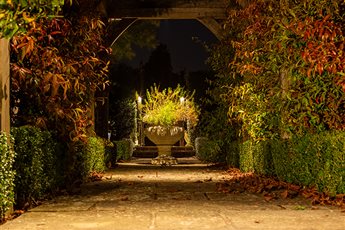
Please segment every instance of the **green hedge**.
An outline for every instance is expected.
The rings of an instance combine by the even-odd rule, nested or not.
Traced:
[[[7,211],[9,211],[12,206],[14,202],[14,183],[15,173],[13,169],[13,165],[15,156],[14,152],[8,144],[8,137],[4,134],[0,134],[0,222],[4,217]]]
[[[268,175],[275,175],[281,180],[306,186],[316,186],[318,190],[333,195],[337,193],[345,193],[345,132],[324,132],[319,134],[307,135],[300,137],[294,137],[288,140],[277,140],[261,142],[256,142],[246,141],[240,145],[240,170],[248,172],[248,171]]]
[[[240,169],[245,172],[255,172],[261,174],[269,175],[273,175],[274,173],[273,161],[270,146],[270,141],[254,142],[249,140],[239,145],[239,157]]]
[[[110,140],[104,139],[103,141],[105,149],[104,161],[107,168],[111,168],[116,165],[116,151],[114,143],[113,144]]]
[[[114,142],[116,147],[116,159],[119,160],[127,160],[131,159],[131,158],[133,154],[134,145],[131,139],[122,139],[124,140],[116,141]]]
[[[223,155],[219,153],[221,152],[219,145],[216,142],[211,140],[206,137],[199,137],[195,139],[195,143],[196,157],[200,160],[206,162],[219,162],[219,157]]]
[[[38,199],[42,199],[46,194],[55,190],[63,181],[62,170],[61,153],[58,153],[58,146],[57,141],[54,140],[51,133],[47,131],[42,131],[37,128],[29,126],[25,126],[17,128],[13,128],[11,132],[14,139],[14,150],[17,155],[14,165],[14,169],[16,170],[15,184],[16,204],[19,209],[26,203],[30,203]]]
[[[224,145],[225,150],[224,150],[226,153],[226,161],[227,165],[231,166],[232,167],[236,167],[238,168],[240,164],[239,162],[240,160],[240,142],[238,141],[234,141],[230,142],[226,145]]]
[[[239,156],[240,154],[239,161],[239,165],[241,170],[245,172],[253,172],[254,170],[254,162],[252,146],[252,142],[250,141],[246,141],[239,146]]]
[[[307,135],[301,138],[295,137],[287,141],[275,141],[271,143],[274,166],[276,175],[281,179],[290,182],[310,186],[317,186],[318,190],[333,195],[337,193],[345,193],[345,132],[325,132],[317,135]]]
[[[89,137],[86,143],[80,143],[78,149],[77,155],[78,173],[79,173],[82,180],[86,180],[92,173],[100,173],[104,172],[106,168],[105,161],[105,146],[104,141],[102,138],[98,137]]]

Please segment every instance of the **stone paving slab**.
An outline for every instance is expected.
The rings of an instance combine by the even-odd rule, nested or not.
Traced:
[[[234,194],[218,192],[216,184],[230,178],[222,170],[188,159],[188,163],[199,163],[197,164],[181,164],[177,166],[163,168],[139,162],[121,164],[116,168],[106,173],[102,181],[94,182],[83,185],[80,194],[72,196],[61,196],[29,211],[19,217],[0,226],[0,230],[56,230],[77,230],[81,229],[124,230],[128,229],[135,230],[149,229],[158,230],[180,230],[186,229],[197,230],[210,229],[214,230],[263,229],[324,230],[322,229],[345,230],[345,214],[335,207],[325,206],[311,206],[309,201],[299,198],[266,202],[261,195],[246,193]]]

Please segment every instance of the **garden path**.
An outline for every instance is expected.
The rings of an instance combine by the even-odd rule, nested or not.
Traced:
[[[123,230],[127,229],[134,230],[149,229],[158,230],[181,230],[186,229],[197,230],[210,229],[214,230],[221,229],[295,229],[320,229],[345,230],[345,213],[336,207],[324,206],[311,206],[309,201],[302,198],[282,199],[266,201],[262,195],[253,194],[246,191],[236,194],[219,191],[219,185],[229,179],[230,175],[220,168],[199,163],[193,158],[179,160],[181,164],[170,167],[161,167],[148,164],[148,160],[140,159],[130,163],[120,163],[117,168],[107,172],[102,180],[88,183],[82,186],[80,191],[77,195],[69,196],[61,196],[47,202],[0,226],[0,230],[39,230],[43,229],[48,230],[77,230],[82,229]]]

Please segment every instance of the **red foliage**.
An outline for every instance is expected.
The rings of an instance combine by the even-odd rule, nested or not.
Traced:
[[[240,193],[246,191],[253,193],[263,194],[264,199],[268,201],[281,198],[282,199],[293,198],[298,196],[302,196],[311,200],[311,205],[332,205],[340,207],[345,210],[345,194],[339,194],[334,197],[332,197],[325,193],[321,193],[316,190],[316,188],[307,188],[297,185],[277,180],[276,178],[259,175],[252,173],[243,173],[238,169],[232,168],[227,171],[231,179],[226,181],[226,183],[217,183],[217,190],[221,192],[228,193]]]

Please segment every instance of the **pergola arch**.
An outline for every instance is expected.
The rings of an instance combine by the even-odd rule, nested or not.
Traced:
[[[226,12],[229,1],[227,0],[99,0],[97,10],[110,20],[120,20],[119,26],[116,32],[109,37],[109,47],[138,19],[194,19],[199,21],[205,26],[220,40],[222,36],[222,28],[221,23],[226,17]],[[10,132],[10,89],[9,40],[1,37],[0,42],[0,92],[1,102],[0,117],[1,131],[8,133]],[[232,0],[233,5],[238,7],[247,5],[252,0]]]
[[[220,40],[222,37],[222,22],[226,17],[227,0],[179,0],[175,1],[171,0],[139,0],[125,1],[101,0],[97,8],[109,21],[118,21],[117,29],[114,33],[110,34],[109,40],[110,42],[109,46],[113,45],[120,36],[137,20],[153,20],[172,19],[176,20],[181,19],[194,19],[200,22],[206,27]]]
[[[129,0],[101,0],[98,5],[98,11],[111,22],[116,21],[116,26],[115,31],[111,31],[107,38],[110,47],[117,41],[126,30],[138,20],[166,20],[193,19],[198,21],[206,27],[221,41],[222,35],[222,21],[226,19],[226,9],[228,2],[227,0]],[[97,92],[96,97],[94,118],[95,130],[99,136],[106,138],[108,134],[109,89],[107,89],[102,92]],[[102,101],[102,103],[97,103],[97,101]]]

